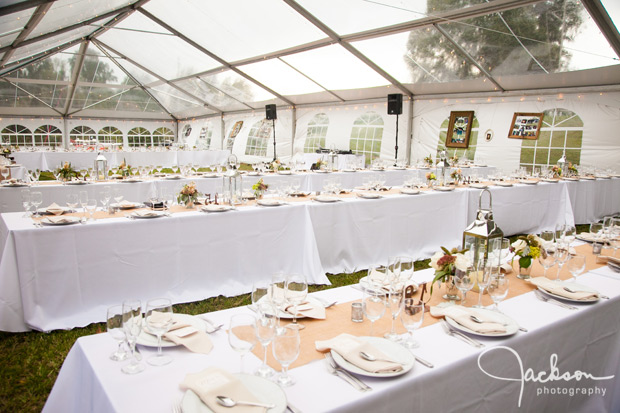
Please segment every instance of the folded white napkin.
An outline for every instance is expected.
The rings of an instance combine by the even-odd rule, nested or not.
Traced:
[[[199,396],[209,409],[216,413],[227,413],[232,411],[236,413],[253,413],[264,412],[268,409],[261,407],[242,405],[238,405],[233,408],[225,407],[218,404],[216,396],[225,396],[237,401],[261,402],[245,387],[241,381],[225,371],[215,367],[210,367],[200,372],[187,374],[180,387],[185,390],[191,390]]]
[[[445,306],[447,307],[433,306],[431,308],[431,315],[434,317],[448,317],[455,321],[459,324],[471,330],[482,334],[505,333],[507,330],[502,318],[499,314],[494,314],[488,311],[477,311],[476,309],[468,308],[458,305]],[[470,319],[472,315],[478,318],[483,323],[478,323]]]
[[[213,345],[207,333],[199,330],[181,320],[174,320],[174,321],[172,326],[168,332],[163,335],[163,338],[178,345],[182,345],[192,352],[206,354],[210,353],[213,347]]]
[[[143,211],[136,211],[133,213],[135,216],[144,217],[153,217],[158,216],[160,215],[159,211],[141,210]]]
[[[136,204],[135,202],[127,201],[128,200],[124,200],[119,203],[118,204],[119,207],[126,208],[130,208],[135,206]]]
[[[596,292],[579,290],[579,286],[569,285],[565,283],[551,280],[545,277],[537,277],[529,279],[531,283],[553,294],[563,297],[575,300],[590,300],[594,298],[598,298],[599,294]],[[567,287],[574,291],[574,293],[566,291],[563,287]]]
[[[53,216],[52,216],[48,216],[50,217],[43,218],[54,224],[63,224],[70,223],[76,221],[76,218],[74,217]]]
[[[390,360],[390,357],[386,355],[371,344],[349,334],[343,333],[331,339],[315,342],[316,351],[325,352],[332,349],[350,363],[362,369],[372,373],[389,373],[403,371],[403,366],[399,363],[382,360]],[[375,361],[370,361],[363,359],[360,355],[361,350],[379,359]]]
[[[44,209],[47,213],[55,215],[62,215],[64,211],[64,209],[57,204],[55,203],[53,203]]]
[[[326,319],[326,312],[324,306],[320,304],[313,302],[307,301],[297,306],[297,317],[307,317],[317,319]],[[290,305],[285,308],[286,313],[294,314],[294,306]]]

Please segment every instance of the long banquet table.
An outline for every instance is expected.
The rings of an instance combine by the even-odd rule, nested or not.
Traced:
[[[431,369],[416,363],[410,372],[395,378],[359,377],[373,389],[362,394],[340,379],[328,373],[320,356],[314,361],[290,370],[297,384],[284,389],[288,402],[305,413],[320,412],[399,412],[403,411],[438,412],[456,411],[461,412],[519,412],[524,411],[617,412],[620,408],[620,275],[601,267],[579,277],[579,283],[589,285],[611,298],[591,304],[577,304],[578,310],[570,310],[537,300],[533,291],[507,299],[500,304],[500,310],[529,330],[504,338],[474,337],[487,346],[476,348],[445,334],[438,323],[423,327],[414,334],[421,346],[412,352],[436,365]],[[112,362],[108,356],[116,347],[116,342],[106,333],[79,338],[69,352],[43,412],[124,412],[135,411],[170,412],[182,399],[185,393],[179,386],[186,374],[199,372],[212,365],[233,372],[238,371],[239,355],[229,347],[225,329],[210,335],[215,348],[208,355],[191,353],[183,348],[167,348],[163,351],[173,357],[173,363],[163,367],[147,367],[144,372],[134,376],[122,374],[120,368],[124,363]],[[362,295],[355,285],[313,293],[326,301],[338,300],[347,310],[349,301],[360,300]],[[555,366],[557,376],[581,371],[606,380],[581,379],[537,381],[520,379],[528,368],[541,379],[547,379]],[[254,314],[246,306],[206,314],[213,323],[226,325],[233,314]],[[245,356],[244,368],[246,373],[254,371],[262,362],[257,356]],[[416,281],[432,279],[432,269],[413,273]],[[140,346],[144,359],[155,353],[153,348]],[[368,331],[370,323],[366,319],[358,331]],[[521,282],[512,274],[511,286]],[[383,334],[385,329],[375,329],[376,335]],[[542,275],[542,269],[536,267],[537,275]],[[330,309],[326,321],[329,325]]]
[[[0,331],[48,330],[75,327],[102,320],[105,307],[132,293],[137,294],[143,291],[169,293],[176,303],[194,301],[220,294],[235,295],[249,291],[253,282],[283,270],[301,272],[314,284],[329,283],[324,274],[361,269],[384,262],[395,254],[411,256],[416,259],[428,257],[442,246],[453,247],[461,244],[462,233],[471,215],[468,206],[479,198],[480,189],[459,188],[450,192],[426,191],[417,195],[404,195],[395,190],[379,199],[364,199],[351,195],[329,204],[290,198],[287,205],[276,207],[242,206],[228,213],[213,214],[191,211],[153,220],[130,220],[120,214],[88,224],[37,228],[21,213],[2,213],[0,223]],[[552,229],[559,223],[572,223],[572,214],[565,182],[516,185],[510,188],[492,187],[491,194],[504,201],[497,225],[516,231]],[[537,211],[528,214],[523,212],[523,198],[534,205]],[[538,210],[553,212],[541,215]]]

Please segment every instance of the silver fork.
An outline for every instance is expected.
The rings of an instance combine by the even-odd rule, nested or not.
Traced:
[[[182,401],[178,401],[180,402],[174,404],[172,409],[173,413],[183,413],[182,405]]]
[[[440,323],[446,334],[460,339],[468,344],[479,348],[484,346],[484,344],[473,339],[459,332],[452,329],[443,318]]]
[[[348,382],[358,390],[363,392],[372,390],[372,388],[356,377],[345,370],[338,366],[333,358],[329,352],[325,354],[325,358],[328,362],[327,366],[330,373],[334,375],[338,375],[340,377],[344,380]]]
[[[577,309],[577,307],[566,304],[554,299],[549,298],[543,295],[539,290],[535,290],[534,292],[537,298],[542,301],[557,305],[566,309],[575,310]]]

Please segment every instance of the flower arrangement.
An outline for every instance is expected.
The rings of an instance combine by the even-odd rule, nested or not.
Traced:
[[[433,181],[437,179],[436,174],[432,172],[427,172],[425,176],[427,181]]]
[[[119,165],[118,170],[120,175],[124,177],[127,177],[131,175],[131,166],[127,164],[125,158],[122,163]]]
[[[510,251],[514,252],[515,256],[519,256],[519,264],[521,268],[529,268],[532,264],[532,260],[537,259],[541,253],[541,247],[544,241],[532,233],[526,236],[521,236],[513,243],[511,245]]]
[[[311,170],[320,170],[324,165],[325,167],[327,166],[327,162],[321,159],[318,159],[315,163],[311,165]]]
[[[453,180],[457,182],[457,183],[463,179],[462,170],[459,168],[453,171],[452,171],[450,175]]]
[[[72,177],[77,177],[78,174],[76,170],[74,170],[70,162],[64,162],[63,166],[59,168],[56,170],[56,174],[60,177],[62,177],[63,180],[68,181],[72,179]]]
[[[576,176],[579,173],[577,167],[570,162],[569,161],[568,167],[568,171],[572,174]]]
[[[275,160],[269,164],[268,169],[272,170],[273,172],[277,172],[280,168],[281,162],[277,159]]]
[[[435,270],[435,275],[431,287],[431,295],[432,293],[433,285],[437,282],[447,282],[450,276],[454,275],[456,270],[466,271],[471,264],[468,258],[463,254],[468,250],[458,250],[456,247],[449,251],[446,247],[441,247],[441,251],[436,252],[431,258],[430,266]]]
[[[458,164],[459,158],[456,154],[454,156],[449,159],[451,166],[454,166]]]
[[[552,168],[552,172],[554,177],[561,177],[562,175],[562,170],[558,165],[554,165]]]
[[[196,202],[200,192],[197,191],[195,182],[191,182],[184,185],[177,197],[177,202],[184,205],[189,206]]]
[[[12,152],[11,147],[6,147],[2,149],[2,155],[7,158],[11,155]]]
[[[254,192],[255,197],[258,199],[262,197],[262,193],[266,190],[268,189],[268,184],[265,184],[262,178],[260,180],[255,183],[252,187],[252,189]]]
[[[429,166],[432,166],[434,163],[432,156],[429,154],[430,155],[424,158],[425,163]]]

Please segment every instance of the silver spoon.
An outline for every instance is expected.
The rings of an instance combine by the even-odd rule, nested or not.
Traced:
[[[221,405],[229,408],[234,407],[239,404],[240,405],[246,405],[253,406],[262,407],[270,409],[277,407],[273,404],[268,404],[260,403],[245,401],[236,401],[228,397],[224,396],[216,396],[217,402]]]
[[[564,290],[570,293],[577,293],[580,291],[571,289],[568,287],[563,287]],[[610,298],[604,295],[598,294],[599,297],[604,299],[608,299]]]
[[[359,355],[364,359],[368,361],[381,361],[390,362],[402,365],[406,364],[404,363],[387,359],[381,359],[377,358],[374,356],[363,351],[360,351]]]

